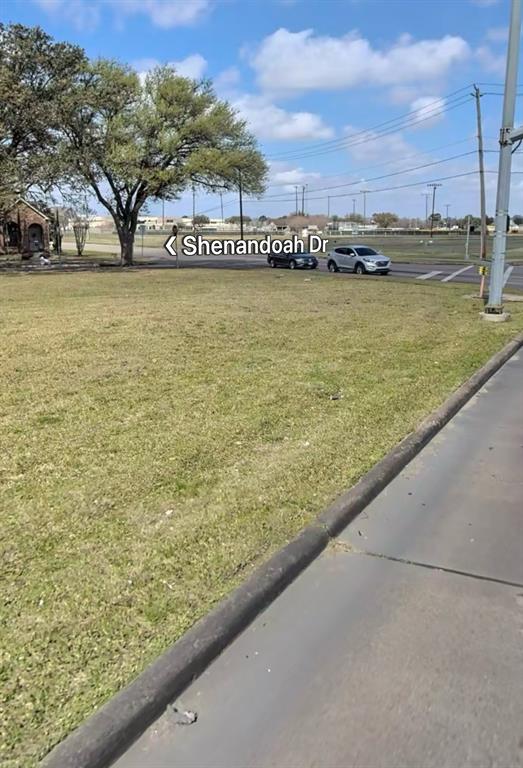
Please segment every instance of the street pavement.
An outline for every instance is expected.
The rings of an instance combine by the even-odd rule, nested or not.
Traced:
[[[468,265],[458,262],[454,264],[445,263],[439,264],[431,261],[426,263],[414,262],[407,263],[393,260],[390,275],[399,278],[435,282],[459,282],[479,285],[480,279],[477,263]],[[184,268],[197,268],[254,269],[269,268],[264,257],[227,257],[211,256],[206,258],[194,257],[180,258],[180,265]],[[137,260],[150,262],[152,266],[172,267],[176,264],[163,248],[147,246],[143,250],[143,258],[140,244],[135,246],[135,256]],[[506,286],[510,288],[523,290],[523,264],[513,265],[508,262],[505,274],[507,279]],[[87,244],[87,250],[114,253],[119,253],[119,245],[114,245]],[[326,261],[321,258],[319,268],[321,272],[327,272]],[[337,279],[355,277],[348,273],[339,273]]]
[[[523,352],[512,358],[310,567],[234,641],[177,702],[178,709],[197,712],[197,722],[179,726],[169,708],[115,764],[115,768],[467,768],[517,768],[523,761]]]

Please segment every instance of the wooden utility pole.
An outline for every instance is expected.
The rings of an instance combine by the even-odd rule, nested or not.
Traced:
[[[480,215],[481,219],[480,236],[480,259],[486,259],[487,232],[486,215],[485,184],[483,139],[482,128],[481,107],[480,103],[481,93],[478,87],[474,84],[474,94],[476,105],[479,166],[480,192]]]

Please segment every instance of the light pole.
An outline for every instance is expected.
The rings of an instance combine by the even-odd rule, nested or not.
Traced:
[[[363,195],[363,224],[365,227],[366,223],[366,196],[369,191],[368,189],[364,189],[360,191]]]
[[[428,223],[428,201],[430,197],[430,193],[428,192],[423,192],[421,195],[425,197],[425,221],[427,225]]]
[[[295,207],[296,215],[297,217],[299,212],[298,207],[298,185],[295,185]]]
[[[430,227],[430,239],[432,239],[433,233],[435,207],[436,188],[443,185],[435,183],[427,184],[432,190],[432,211]]]
[[[447,230],[448,232],[450,228],[449,213],[450,204],[446,204],[445,206],[446,210],[446,218],[447,226]]]
[[[243,210],[242,187],[242,175],[241,168],[238,168],[238,172],[239,180],[238,178],[239,196],[239,201],[240,223],[240,239],[243,240],[244,238],[244,233]]]
[[[165,202],[162,198],[162,231],[165,227]]]
[[[221,214],[222,226],[224,222],[224,218],[223,199],[223,194],[224,193],[220,192],[220,200]]]
[[[512,156],[512,144],[514,140],[523,138],[523,131],[519,129],[513,130],[521,27],[521,0],[512,0],[507,59],[502,124],[500,135],[500,147],[498,180],[496,206],[495,232],[489,290],[489,300],[486,309],[487,314],[503,315],[502,299],[505,263],[507,219],[510,196],[511,164]]]

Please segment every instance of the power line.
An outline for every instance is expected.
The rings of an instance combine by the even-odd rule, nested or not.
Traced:
[[[391,191],[418,186],[425,186],[430,183],[446,181],[458,178],[477,175],[477,171],[471,171],[462,173],[450,175],[433,179],[418,181],[405,184],[388,187],[384,187],[366,190],[366,193],[378,193]],[[254,198],[249,200],[250,203],[263,203],[265,204],[273,202],[292,202],[292,197],[285,200],[274,201],[263,199],[258,199]],[[350,192],[329,196],[332,198],[340,198],[363,194],[363,191],[356,192],[352,191]],[[320,197],[311,197],[310,200],[325,200],[326,196]],[[496,171],[486,171],[492,173]]]
[[[424,122],[431,120],[455,109],[461,107],[472,100],[472,96],[468,95],[467,97],[462,97],[459,103],[452,104],[439,111],[432,114],[427,114],[422,118],[418,118],[394,127],[389,130],[380,132],[366,131],[364,136],[359,139],[354,141],[354,136],[359,136],[359,133],[348,137],[338,146],[324,149],[323,151],[298,153],[284,158],[280,158],[280,161],[295,161],[328,154],[345,150],[349,148],[368,144],[373,141],[377,141],[385,137],[405,130],[411,127],[417,126]]]
[[[377,124],[367,129],[363,129],[352,136],[352,138],[368,133],[412,117],[419,114],[419,110],[409,110],[411,111]],[[471,83],[451,93],[439,98],[428,104],[422,109],[426,110],[432,106],[436,109],[440,109],[443,101],[449,100],[454,101],[453,97],[457,94],[467,90],[471,87]],[[313,151],[344,142],[351,137],[346,137],[341,139],[335,139],[310,145],[300,151]],[[278,157],[282,155],[293,154],[298,150],[288,150],[273,154],[271,157]],[[471,94],[463,94],[459,99],[469,96]]]
[[[476,154],[475,150],[463,153],[427,163],[385,174],[365,180],[365,184],[376,181],[408,173],[437,165],[454,160]],[[313,193],[323,191],[358,185],[362,183],[360,179],[346,183],[316,188],[308,191]],[[272,199],[276,202],[281,195],[274,195],[264,196],[267,200]],[[494,152],[494,150],[485,150],[488,152]]]

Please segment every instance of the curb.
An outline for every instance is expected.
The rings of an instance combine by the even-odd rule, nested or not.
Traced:
[[[523,345],[523,332],[496,354],[436,410],[423,421],[416,430],[408,435],[350,489],[335,500],[318,518],[256,570],[252,575],[149,666],[129,685],[113,697],[51,751],[42,763],[43,768],[107,768],[163,711],[221,652],[263,610],[323,551],[331,539],[339,534],[400,472],[468,401]]]

